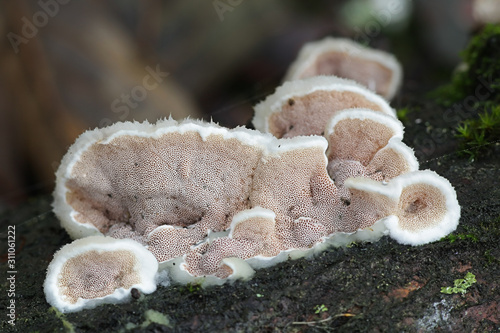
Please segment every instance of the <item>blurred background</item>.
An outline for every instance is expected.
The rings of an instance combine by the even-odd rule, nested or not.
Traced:
[[[52,192],[54,184],[54,174],[63,155],[79,134],[88,129],[105,126],[117,121],[137,120],[154,122],[161,117],[212,119],[227,127],[248,124],[253,114],[252,106],[269,94],[279,85],[286,70],[304,43],[328,36],[348,37],[367,45],[394,53],[404,66],[404,90],[392,101],[395,108],[411,103],[411,99],[448,80],[451,72],[460,62],[459,53],[465,46],[472,32],[487,21],[498,20],[499,0],[366,0],[332,1],[209,0],[145,1],[117,0],[104,1],[58,0],[16,0],[0,2],[0,35],[4,36],[0,51],[0,211],[12,207],[40,194]]]

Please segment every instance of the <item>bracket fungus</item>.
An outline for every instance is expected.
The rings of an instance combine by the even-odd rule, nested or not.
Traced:
[[[223,283],[226,279],[243,278],[252,274],[253,269],[288,258],[291,252],[304,254],[325,242],[334,234],[354,234],[393,214],[404,190],[393,191],[381,199],[345,183],[353,177],[378,184],[382,181],[399,184],[398,177],[417,168],[416,160],[411,160],[411,150],[401,143],[402,125],[392,117],[370,110],[357,109],[338,112],[325,129],[326,138],[318,136],[300,136],[284,139],[243,128],[227,129],[214,124],[188,120],[180,123],[170,119],[153,123],[119,123],[107,128],[90,131],[80,137],[64,159],[57,174],[54,209],[67,231],[76,239],[93,233],[120,238],[131,238],[145,245],[165,269],[169,269],[173,278],[185,282],[202,280],[205,284]],[[416,197],[412,207],[420,208],[425,201]],[[358,135],[360,139],[346,142],[352,135]],[[421,237],[415,243],[426,243],[428,239]],[[433,211],[433,205],[426,203],[427,210]],[[384,233],[374,233],[374,240]],[[362,131],[370,135],[364,139]]]
[[[307,43],[302,47],[297,58],[290,67],[285,77],[284,81],[291,81],[321,75],[331,75],[354,80],[380,95],[389,100],[393,98],[401,84],[402,78],[402,72],[401,65],[393,55],[383,51],[370,48],[345,38],[337,38],[327,37],[322,40]]]
[[[395,112],[383,98],[354,81],[333,76],[316,76],[304,79],[286,82],[276,89],[275,93],[269,96],[254,107],[255,113],[252,122],[256,129],[266,133],[270,133],[279,138],[301,135],[322,135],[326,124],[335,113],[345,109],[356,108],[364,108],[390,115],[395,116]]]
[[[403,143],[403,126],[385,99],[354,81],[333,76],[315,76],[285,83],[256,107],[253,122],[258,131],[240,127],[228,129],[213,123],[191,120],[177,121],[170,119],[160,120],[156,124],[131,122],[117,123],[105,128],[88,131],[81,135],[65,155],[57,172],[53,208],[63,226],[75,241],[58,252],[49,266],[45,289],[49,303],[66,312],[120,299],[131,286],[142,285],[143,292],[153,292],[152,277],[158,268],[158,282],[167,272],[170,278],[181,283],[221,284],[231,280],[252,278],[255,269],[269,266],[281,261],[314,254],[331,245],[340,246],[355,241],[374,241],[387,234],[402,244],[420,245],[437,240],[456,228],[461,213],[454,189],[448,181],[431,171],[420,171],[412,149]],[[117,260],[108,265],[110,258],[127,251],[118,244],[130,244],[129,258],[144,257],[144,277],[130,261]],[[64,282],[59,282],[63,270],[87,289],[64,294],[59,290]],[[111,277],[98,292],[92,288],[96,274],[110,271]],[[128,284],[116,283],[123,270],[133,272]],[[84,261],[92,273],[73,265]],[[65,254],[69,251],[76,254],[74,259]]]
[[[375,180],[386,181],[401,174],[418,170],[418,163],[411,148],[407,146],[401,141],[403,137],[403,125],[395,118],[367,109],[347,109],[336,114],[326,126],[325,135],[330,145],[327,153],[330,175],[333,179],[337,179],[333,173],[333,169],[338,169],[337,164],[350,163],[352,168],[356,166],[360,173]]]
[[[158,263],[154,256],[140,244],[130,239],[119,240],[110,237],[96,236],[79,239],[64,246],[56,254],[48,267],[46,279],[44,285],[44,291],[48,302],[62,312],[72,312],[92,308],[105,303],[119,303],[128,301],[133,287],[146,294],[154,292],[156,288],[155,278],[158,267]]]
[[[366,178],[350,178],[344,184],[355,197],[368,196],[368,200],[354,200],[355,204],[362,202],[379,208],[386,219],[385,224],[390,236],[401,244],[420,245],[438,240],[456,229],[460,215],[460,209],[455,192],[451,184],[444,178],[429,170],[424,170],[407,173],[399,176],[386,183],[377,182]]]

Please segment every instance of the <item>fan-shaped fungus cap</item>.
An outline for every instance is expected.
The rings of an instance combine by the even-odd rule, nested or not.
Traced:
[[[146,294],[151,293],[156,290],[155,276],[158,268],[158,263],[154,256],[140,244],[130,239],[118,240],[110,237],[92,236],[77,240],[61,248],[55,255],[47,270],[47,275],[44,285],[44,291],[48,302],[62,312],[72,312],[92,308],[105,303],[119,303],[129,300],[131,289],[135,288]]]
[[[269,96],[254,107],[255,113],[252,121],[256,129],[266,133],[270,133],[279,138],[284,137],[291,137],[301,135],[322,135],[326,123],[339,111],[351,108],[366,108],[395,117],[395,112],[383,98],[351,80],[343,79],[332,76],[318,76],[299,80],[286,82],[276,89],[275,93]]]
[[[456,229],[460,216],[460,209],[454,189],[448,181],[434,172],[427,170],[407,173],[394,178],[385,184],[364,178],[350,178],[344,184],[351,192],[352,197],[363,199],[352,199],[353,202],[363,205],[366,212],[381,211],[379,215],[387,218],[385,223],[391,237],[402,244],[420,245],[438,240]],[[372,207],[378,207],[375,211]]]
[[[348,39],[327,37],[322,40],[308,43],[303,46],[299,53],[298,57],[290,67],[285,77],[284,81],[290,81],[320,75],[333,75],[344,78],[351,79],[361,84],[389,100],[393,98],[401,84],[402,78],[402,72],[401,65],[394,56],[384,51],[369,48]]]
[[[337,113],[330,121],[325,130],[325,136],[329,142],[329,148],[326,154],[329,160],[328,169],[330,175],[341,192],[341,196],[348,197],[342,188],[344,180],[348,178],[361,176],[380,181],[387,180],[408,172],[418,170],[418,163],[412,150],[401,141],[403,134],[403,126],[397,119],[372,110],[364,109],[349,109]]]
[[[231,130],[212,124],[187,120],[179,124],[172,120],[163,120],[154,125],[147,123],[118,123],[110,127],[86,132],[74,144],[64,158],[58,171],[54,196],[54,211],[71,237],[77,238],[95,234],[103,234],[117,238],[132,238],[145,244],[147,235],[160,225],[167,224],[180,227],[195,226],[204,234],[209,229],[220,231],[228,228],[234,212],[248,208],[246,199],[251,188],[253,170],[259,161],[262,151],[273,137],[242,128]]]
[[[395,214],[399,219],[392,219],[385,223],[388,229],[392,238],[403,244],[418,245],[424,244],[438,240],[455,230],[458,224],[460,216],[460,208],[455,191],[448,180],[429,170],[417,171],[402,175],[394,179],[401,188],[401,192],[398,205]]]
[[[403,174],[418,170],[419,166],[418,160],[416,158],[412,149],[402,142],[400,138],[395,137],[390,139],[388,144],[376,153],[366,167],[367,174],[373,179],[383,181],[388,181],[388,180]]]
[[[240,212],[234,216],[232,220],[228,237],[237,240],[247,243],[253,243],[257,244],[253,251],[243,251],[241,258],[246,259],[259,255],[259,256],[270,257],[277,255],[279,252],[280,242],[276,237],[276,220],[276,214],[271,210],[260,207],[254,207],[254,208]]]
[[[369,163],[377,152],[381,149],[386,146],[391,138],[397,138],[401,139],[403,136],[403,125],[395,118],[382,113],[367,109],[347,109],[337,113],[332,118],[326,127],[325,136],[329,143],[329,148],[327,152],[327,156],[329,160],[335,159],[352,160],[358,161],[365,166]]]

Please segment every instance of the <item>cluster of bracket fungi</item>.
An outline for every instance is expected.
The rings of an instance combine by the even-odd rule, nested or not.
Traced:
[[[402,244],[419,245],[437,240],[456,229],[461,212],[454,189],[447,180],[428,170],[420,171],[412,149],[403,143],[403,126],[386,100],[394,96],[401,82],[401,68],[396,59],[385,52],[369,49],[347,40],[329,38],[305,45],[288,73],[282,86],[255,107],[254,130],[241,127],[230,129],[201,121],[164,119],[155,124],[127,122],[85,132],[76,141],[62,160],[57,176],[53,208],[63,226],[75,241],[59,250],[49,266],[44,288],[48,302],[65,313],[102,304],[127,301],[132,287],[149,294],[156,289],[159,273],[167,271],[170,279],[182,283],[221,284],[229,280],[252,278],[255,269],[318,252],[331,245],[340,246],[355,241],[374,241],[386,234]]]

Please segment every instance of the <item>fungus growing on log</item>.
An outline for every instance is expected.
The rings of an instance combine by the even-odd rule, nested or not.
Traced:
[[[290,67],[285,77],[284,81],[291,81],[321,75],[332,75],[353,80],[359,83],[387,99],[390,100],[394,97],[401,84],[402,78],[402,72],[401,65],[393,55],[383,51],[369,48],[348,39],[327,37],[322,40],[307,43],[302,47],[297,58]]]
[[[386,233],[383,220],[396,215],[401,223],[388,229],[396,237],[408,230],[416,235],[415,245],[429,242],[412,223],[419,218],[406,216],[415,209],[416,216],[431,216],[433,211],[440,212],[434,219],[448,226],[438,230],[448,230],[456,226],[458,216],[442,214],[442,206],[433,206],[421,195],[427,195],[427,191],[416,191],[417,195],[405,195],[407,186],[397,179],[418,167],[410,149],[401,144],[402,126],[395,118],[376,111],[357,109],[339,112],[328,125],[326,133],[330,146],[327,159],[328,140],[319,136],[300,136],[284,139],[242,128],[229,130],[214,124],[188,120],[180,123],[172,120],[160,121],[156,124],[142,123],[119,123],[107,128],[90,131],[81,136],[70,150],[57,173],[54,210],[72,237],[83,237],[92,232],[118,238],[132,238],[146,246],[159,262],[161,269],[168,269],[173,280],[186,283],[220,284],[227,280],[250,277],[255,269],[320,250],[328,244],[344,244],[350,239],[374,240]],[[413,200],[407,208],[396,209],[402,196],[409,196]],[[346,143],[347,138],[358,134],[362,139]],[[364,187],[354,186],[351,179],[357,179]],[[333,145],[343,145],[347,149],[335,150]],[[409,236],[396,238],[408,243]],[[364,190],[366,186],[377,189],[371,192]],[[390,186],[381,185],[382,180],[389,181]],[[370,137],[363,138],[364,128]],[[439,197],[440,187],[434,197]]]
[[[411,149],[402,142],[403,126],[395,117],[395,112],[383,98],[354,81],[333,76],[315,76],[285,83],[255,107],[254,125],[261,132],[244,128],[227,129],[212,123],[189,120],[178,122],[171,119],[159,121],[155,124],[126,122],[86,132],[79,137],[63,159],[57,172],[53,208],[62,225],[73,238],[81,238],[57,253],[49,267],[45,288],[47,300],[62,311],[74,311],[95,306],[100,303],[121,301],[132,286],[146,293],[154,291],[154,275],[159,268],[158,280],[166,275],[180,283],[220,284],[237,279],[250,279],[256,269],[319,252],[329,246],[342,246],[354,241],[374,241],[387,234],[402,244],[420,245],[439,239],[456,228],[460,215],[456,194],[449,182],[431,171],[418,171],[418,163]],[[337,74],[361,61],[372,77],[364,82],[377,82],[378,89],[387,78],[377,69],[383,62],[373,55],[340,61],[341,54],[320,47],[323,64]],[[103,274],[111,276],[95,285],[94,280]],[[398,70],[387,65],[396,81]],[[144,262],[137,262],[138,255],[145,257]],[[391,87],[384,92],[392,97]]]
[[[395,117],[395,112],[383,98],[357,83],[353,81],[332,76],[317,76],[299,80],[286,82],[271,95],[254,107],[255,113],[252,122],[256,129],[266,133],[270,133],[279,138],[301,135],[322,135],[329,120],[339,111],[352,108],[365,108]]]
[[[147,294],[156,290],[155,276],[158,268],[158,263],[154,256],[140,244],[130,239],[119,240],[110,237],[92,236],[76,240],[64,246],[56,253],[47,270],[47,275],[44,285],[44,291],[48,302],[62,312],[72,312],[92,308],[105,303],[119,303],[129,301],[132,287]]]

